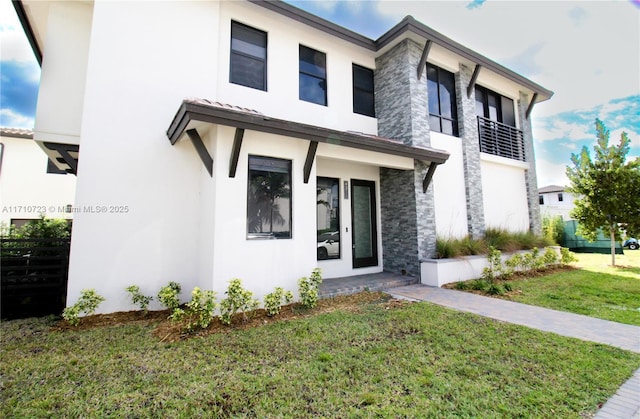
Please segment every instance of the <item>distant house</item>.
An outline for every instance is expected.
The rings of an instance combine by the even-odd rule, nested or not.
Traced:
[[[76,177],[68,174],[66,165],[58,164],[48,158],[47,154],[33,139],[33,134],[31,130],[10,128],[0,128],[0,221],[6,225],[14,224],[18,228],[30,220],[38,219],[42,213],[50,218],[72,218],[71,208],[74,204],[76,185]]]
[[[535,105],[552,97],[551,91],[407,16],[376,41],[279,1],[65,2],[17,1],[13,3],[43,68],[33,137],[73,166],[77,157],[77,196],[71,244],[68,302],[75,302],[83,288],[94,288],[108,300],[99,307],[105,312],[131,309],[123,289],[136,282],[149,295],[170,281],[179,281],[187,291],[195,286],[223,293],[230,278],[238,277],[260,298],[277,286],[296,291],[298,279],[320,266],[326,279],[387,271],[408,273],[419,280],[423,261],[435,255],[437,236],[481,236],[487,227],[541,231],[530,114]]]
[[[574,194],[567,192],[565,187],[556,185],[549,185],[538,189],[541,216],[548,216],[552,217],[557,216],[561,216],[564,221],[572,219],[570,215],[571,210],[574,208]]]

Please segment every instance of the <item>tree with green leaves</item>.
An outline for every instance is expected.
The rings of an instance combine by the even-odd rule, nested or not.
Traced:
[[[594,158],[592,159],[588,149],[585,145],[579,154],[572,154],[571,160],[574,166],[567,166],[566,173],[571,183],[569,191],[576,196],[575,207],[571,214],[578,222],[577,233],[591,241],[595,240],[600,229],[608,234],[611,240],[612,265],[615,265],[615,240],[620,240],[622,231],[630,235],[640,233],[640,157],[627,162],[626,158],[630,150],[630,140],[626,132],[622,132],[619,145],[609,145],[609,133],[602,121],[596,118],[597,143],[594,147]]]

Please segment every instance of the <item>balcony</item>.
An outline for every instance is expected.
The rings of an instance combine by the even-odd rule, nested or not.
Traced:
[[[523,132],[520,130],[505,124],[482,117],[478,116],[478,130],[480,145],[480,151],[486,153],[516,160],[525,161],[524,143]]]

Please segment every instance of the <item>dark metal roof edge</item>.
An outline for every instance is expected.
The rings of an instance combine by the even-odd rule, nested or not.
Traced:
[[[371,39],[320,17],[312,14],[280,0],[248,0],[252,3],[258,5],[316,29],[372,51],[376,51],[376,47],[375,42]]]
[[[525,77],[455,41],[420,22],[411,16],[406,16],[402,21],[384,34],[376,41],[377,50],[381,49],[406,32],[412,32],[433,42],[458,55],[484,67],[537,93],[542,96],[546,100],[553,96],[554,92],[547,89]]]
[[[39,66],[42,66],[42,53],[40,48],[35,37],[33,30],[21,0],[12,0],[12,3],[21,24],[32,49]]]
[[[185,116],[189,120],[216,123],[235,127],[325,143],[334,144],[388,154],[428,161],[440,164],[445,163],[450,154],[445,151],[408,146],[402,143],[396,143],[390,140],[382,140],[360,134],[347,132],[264,116],[259,114],[251,114],[231,109],[227,109],[183,100],[179,111],[174,118],[168,131],[167,135],[172,142],[181,136],[186,124],[183,124]]]

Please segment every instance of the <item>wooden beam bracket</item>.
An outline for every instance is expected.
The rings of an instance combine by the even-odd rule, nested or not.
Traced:
[[[467,88],[467,97],[470,98],[472,92],[475,86],[479,73],[481,69],[481,65],[477,64],[472,75],[471,79]]]
[[[423,191],[425,194],[434,174],[437,166],[439,165],[437,164],[432,162],[429,166],[427,172],[423,181]]]
[[[424,72],[426,65],[430,49],[432,44],[432,40],[426,40],[426,42],[421,56],[417,70],[417,76],[418,80],[420,80],[423,72]]]
[[[244,129],[240,128],[236,128],[233,146],[230,158],[229,169],[229,177],[234,178],[236,174],[237,167],[241,148],[242,143],[244,134]]]
[[[303,179],[305,184],[307,184],[309,180],[311,171],[315,157],[318,145],[318,141],[312,141],[309,143],[309,147],[304,166],[304,175]]]
[[[190,129],[186,131],[188,136],[193,144],[200,158],[211,177],[213,173],[213,160],[205,146],[199,134],[196,129]]]
[[[526,116],[526,119],[529,119],[530,115],[535,104],[536,98],[537,100],[538,93],[534,93],[532,97],[532,99],[527,108],[525,116]]]

